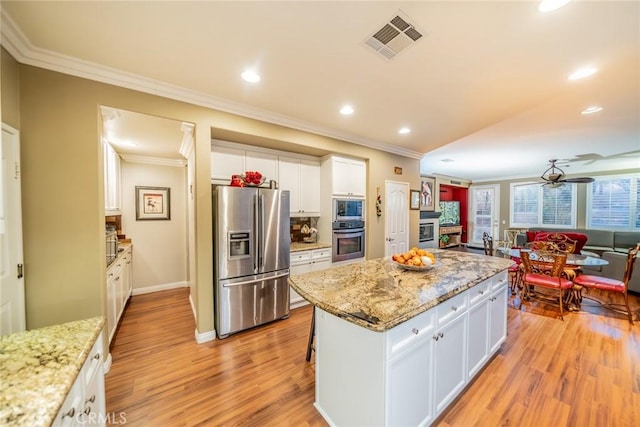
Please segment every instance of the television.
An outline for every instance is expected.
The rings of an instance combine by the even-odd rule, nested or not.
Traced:
[[[441,214],[439,218],[439,224],[442,226],[456,226],[460,225],[460,205],[459,201],[440,201],[439,206]]]

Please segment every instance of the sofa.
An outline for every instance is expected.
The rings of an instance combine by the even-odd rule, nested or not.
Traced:
[[[600,257],[607,260],[610,264],[600,267],[585,266],[584,270],[586,274],[594,275],[622,280],[625,269],[628,250],[640,242],[640,232],[630,232],[588,229],[553,229],[531,228],[517,236],[516,242],[517,246],[524,246],[527,242],[535,240],[536,233],[565,233],[570,239],[572,234],[583,234],[587,236],[587,240],[582,248],[576,248],[580,253]],[[628,286],[629,291],[640,294],[640,262],[636,261],[634,272]]]

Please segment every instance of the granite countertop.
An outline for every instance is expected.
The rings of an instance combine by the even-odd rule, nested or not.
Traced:
[[[0,425],[23,426],[49,426],[56,416],[104,325],[104,317],[95,317],[88,319],[22,332],[0,337]]]
[[[290,245],[290,252],[294,252],[310,250],[319,249],[331,248],[332,244],[322,243],[313,243],[295,242],[291,242]]]
[[[456,295],[509,267],[514,262],[508,259],[447,250],[434,249],[430,250],[436,257],[436,264],[429,270],[417,272],[404,270],[397,266],[389,257],[377,259],[289,277],[289,283],[294,290],[309,302],[324,310],[368,329],[380,332],[388,330],[403,322]]]

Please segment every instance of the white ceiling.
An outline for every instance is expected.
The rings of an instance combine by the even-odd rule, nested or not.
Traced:
[[[160,87],[187,94],[202,104],[416,157],[426,153],[422,161],[422,171],[481,181],[497,178],[539,176],[549,159],[573,159],[569,173],[640,168],[640,1],[574,1],[554,12],[541,14],[534,1],[410,1],[186,2],[3,2],[2,43],[19,61],[84,76],[94,67],[100,75],[121,73],[131,87],[152,92]],[[364,41],[401,10],[424,36],[389,61],[364,45]],[[586,80],[567,82],[567,77],[577,66],[595,65],[600,71]],[[262,82],[252,85],[240,80],[240,72],[252,66],[262,75]],[[579,112],[594,103],[605,107],[602,112],[586,116]],[[357,111],[350,117],[337,113],[343,103],[351,103]],[[406,136],[396,133],[402,125],[413,129]],[[130,84],[137,78],[148,86]]]

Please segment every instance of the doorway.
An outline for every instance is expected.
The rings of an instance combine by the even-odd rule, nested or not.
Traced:
[[[485,232],[492,236],[494,241],[499,240],[499,185],[470,186],[470,188],[471,196],[471,200],[469,216],[470,216],[469,226],[470,230],[469,235],[470,237],[469,246],[479,247],[483,247],[483,242],[482,237]]]
[[[385,209],[385,256],[390,256],[396,253],[406,252],[409,248],[408,244],[409,232],[409,211],[408,207],[409,193],[409,183],[403,182],[385,181],[385,196],[386,200]]]

